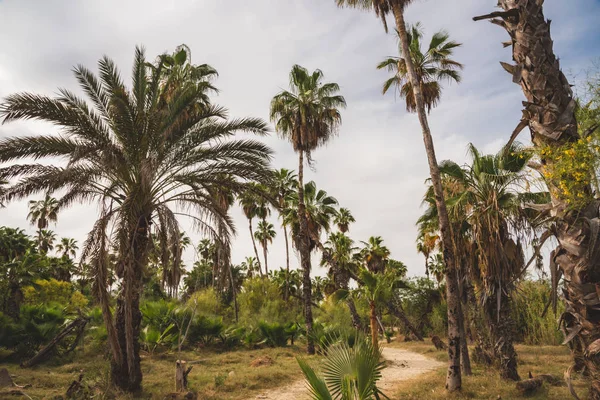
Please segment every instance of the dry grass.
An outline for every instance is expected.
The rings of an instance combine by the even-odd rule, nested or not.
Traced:
[[[198,361],[189,376],[189,389],[198,393],[201,400],[238,400],[254,398],[264,390],[285,384],[301,378],[301,373],[295,358],[298,355],[303,355],[303,349],[296,346],[283,348],[248,350],[240,350],[221,352],[206,349],[196,352],[184,352],[182,358],[191,361]],[[29,384],[33,386],[24,391],[34,399],[50,399],[54,396],[64,395],[71,382],[78,377],[80,371],[84,370],[86,381],[94,386],[99,394],[98,398],[128,399],[133,397],[111,393],[108,387],[109,367],[107,360],[102,356],[90,350],[78,353],[69,363],[60,364],[49,362],[30,369],[21,369],[15,364],[0,363],[0,368],[7,368],[11,375],[16,375],[15,382],[19,384]],[[175,362],[178,357],[174,352],[143,357],[142,366],[144,377],[142,395],[135,398],[152,399],[163,399],[166,394],[174,391]],[[251,362],[260,357],[273,359],[273,365],[250,366]]]
[[[500,398],[504,400],[513,399],[549,399],[562,400],[572,398],[566,386],[558,387],[551,387],[546,385],[533,395],[523,396],[516,390],[514,382],[500,380],[497,370],[482,367],[473,363],[473,376],[463,377],[461,393],[450,394],[444,389],[446,372],[445,368],[422,375],[417,378],[401,383],[391,397],[397,399],[418,400],[457,399],[491,399],[496,400]],[[571,362],[571,356],[567,348],[563,346],[536,346],[516,345],[519,358],[519,373],[522,378],[527,378],[529,370],[534,375],[544,373],[562,377],[564,372]],[[418,352],[440,361],[447,361],[447,353],[443,351],[437,351],[430,342],[394,342],[392,346]],[[574,379],[574,385],[581,398],[585,398],[587,391],[587,383],[585,379]]]

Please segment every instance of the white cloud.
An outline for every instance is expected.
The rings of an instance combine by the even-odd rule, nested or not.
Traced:
[[[365,240],[372,235],[382,235],[395,257],[408,263],[410,274],[423,273],[423,261],[415,250],[416,221],[428,171],[420,130],[416,116],[407,114],[400,100],[395,100],[393,95],[381,96],[380,87],[387,74],[374,68],[381,59],[397,53],[397,45],[392,35],[385,35],[380,22],[371,14],[349,9],[337,10],[334,0],[310,0],[299,2],[263,0],[145,1],[105,1],[101,2],[0,0],[0,96],[23,90],[53,94],[58,86],[76,90],[76,83],[70,72],[72,66],[79,63],[94,68],[98,59],[106,53],[121,67],[124,77],[128,76],[135,45],[144,44],[149,55],[155,55],[186,42],[191,47],[193,62],[212,64],[220,73],[218,102],[228,107],[234,116],[257,116],[267,119],[269,101],[276,92],[287,85],[287,74],[294,63],[322,69],[327,80],[339,82],[348,103],[340,136],[326,147],[315,152],[316,170],[307,172],[307,179],[313,179],[355,214],[357,222],[350,230],[355,240]],[[465,64],[463,84],[446,87],[440,106],[431,113],[430,120],[439,159],[465,160],[467,143],[472,142],[487,151],[495,151],[507,139],[519,119],[522,96],[520,90],[500,68],[498,60],[510,61],[510,50],[502,48],[500,42],[506,40],[506,32],[486,22],[474,23],[471,17],[493,11],[494,1],[465,0],[460,3],[426,0],[417,2],[408,9],[407,20],[422,22],[427,36],[440,29],[447,29],[453,38],[465,44],[454,57]],[[546,2],[546,13],[551,18],[556,50],[560,55],[563,68],[577,71],[584,67],[600,47],[598,40],[600,28],[596,22],[600,7],[594,0],[574,0],[567,3]],[[55,228],[59,235],[83,239],[98,212],[94,205],[83,205],[64,212]],[[253,253],[245,219],[237,206],[233,211],[239,233],[232,249],[235,263]],[[274,135],[264,140],[276,151],[275,167],[297,168],[297,159],[289,145]],[[24,227],[27,205],[25,201],[0,211],[1,224]],[[40,124],[15,123],[0,127],[1,136],[51,132],[51,128]],[[271,266],[283,266],[285,262],[284,241],[279,231],[270,255]],[[194,259],[190,250],[186,255],[188,266]]]

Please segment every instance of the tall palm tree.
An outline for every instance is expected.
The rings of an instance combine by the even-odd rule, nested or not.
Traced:
[[[432,137],[426,111],[426,105],[421,88],[421,82],[417,74],[414,61],[410,56],[410,43],[407,32],[404,14],[405,8],[414,0],[336,0],[337,6],[347,6],[371,10],[380,18],[387,33],[387,25],[386,18],[390,13],[393,15],[401,47],[401,53],[404,57],[408,78],[412,86],[415,106],[422,130],[424,143],[438,210],[442,242],[445,249],[452,249],[452,240],[449,221],[443,194],[443,189]],[[452,250],[447,250],[443,252],[446,268],[446,279],[448,314],[448,338],[449,342],[448,351],[449,359],[446,383],[446,387],[450,392],[461,389],[460,355],[460,336],[458,323],[459,315],[458,283],[456,279],[456,264]]]
[[[344,233],[348,232],[350,224],[356,222],[355,218],[354,218],[349,209],[341,207],[338,211],[334,219],[334,222],[337,226],[340,232]]]
[[[497,155],[483,155],[471,144],[468,149],[471,156],[471,165],[462,167],[451,161],[446,161],[441,164],[440,169],[448,185],[460,188],[449,192],[448,201],[450,214],[457,223],[454,229],[457,243],[460,239],[461,224],[467,222],[478,260],[473,266],[474,281],[481,296],[486,324],[491,333],[491,342],[493,346],[490,352],[494,354],[501,369],[501,376],[506,379],[519,380],[516,352],[513,345],[513,326],[510,309],[511,296],[515,288],[515,282],[520,276],[525,265],[521,240],[533,235],[533,228],[522,208],[523,200],[533,198],[529,193],[522,195],[522,190],[526,185],[526,166],[532,154],[515,146],[501,150]],[[454,250],[459,255],[460,249]]]
[[[575,114],[576,103],[570,86],[560,67],[559,59],[554,52],[550,29],[551,21],[546,19],[543,12],[543,2],[514,1],[500,0],[496,3],[502,10],[473,19],[489,19],[506,29],[511,39],[513,64],[502,63],[504,69],[512,75],[512,81],[520,85],[525,96],[523,117],[512,134],[511,142],[525,127],[529,127],[534,147],[553,151],[562,150],[578,142],[581,138]],[[547,206],[555,217],[552,231],[560,246],[550,254],[551,265],[555,272],[564,274],[565,289],[564,293],[565,311],[561,319],[567,341],[574,351],[576,361],[582,359],[591,377],[590,399],[600,399],[600,359],[598,355],[598,339],[600,335],[600,314],[592,311],[597,294],[593,294],[600,281],[597,257],[597,227],[600,220],[600,211],[597,206],[597,201],[591,196],[592,176],[586,176],[579,192],[586,200],[575,207],[570,206],[560,185],[578,181],[572,170],[558,180],[547,180],[552,202]],[[542,156],[546,168],[551,171],[558,160]]]
[[[248,224],[257,264],[258,262],[258,269],[260,274],[263,274],[259,256],[255,240],[254,232],[253,227],[253,220],[257,215],[257,210],[258,196],[255,190],[251,187],[242,193],[238,198],[238,200],[242,208],[244,214],[248,220]]]
[[[380,273],[384,272],[386,262],[390,255],[390,251],[387,247],[383,245],[383,239],[379,236],[371,236],[367,242],[361,242],[364,246],[361,251],[368,270],[375,273]]]
[[[356,249],[352,239],[342,232],[338,232],[330,234],[324,246],[321,264],[329,266],[329,274],[333,281],[335,290],[343,289],[349,291],[349,284],[351,276],[356,274],[357,265],[354,261],[353,255]],[[353,324],[356,329],[361,330],[362,326],[356,307],[352,298],[348,298],[346,302],[351,314]]]
[[[260,242],[263,249],[264,260],[265,264],[265,274],[269,275],[268,264],[268,260],[267,256],[268,252],[268,247],[269,243],[272,243],[276,235],[273,224],[269,223],[265,221],[260,221],[257,227],[257,231],[255,233],[255,238]]]
[[[51,165],[19,164],[1,168],[0,175],[3,179],[20,178],[4,192],[6,200],[21,199],[34,193],[64,191],[58,210],[79,201],[97,201],[102,211],[83,247],[81,258],[96,269],[96,293],[101,303],[112,355],[111,365],[113,382],[121,389],[134,392],[140,390],[142,377],[138,342],[141,319],[139,308],[142,274],[148,258],[151,229],[166,231],[169,238],[180,237],[179,218],[190,218],[200,231],[216,238],[215,221],[227,225],[227,232],[218,239],[228,241],[234,231],[231,220],[224,215],[206,188],[216,185],[227,186],[236,195],[245,189],[245,181],[268,181],[271,150],[255,140],[235,140],[234,135],[241,131],[264,134],[269,130],[265,121],[251,118],[227,120],[226,109],[206,103],[206,89],[193,81],[171,81],[164,75],[166,66],[161,58],[150,69],[143,50],[138,48],[135,53],[132,88],[127,90],[113,61],[105,57],[99,63],[99,78],[83,66],[75,67],[74,72],[90,104],[66,89],[55,98],[27,93],[11,95],[0,108],[0,116],[5,121],[35,119],[51,123],[61,129],[62,136],[35,136],[7,138],[0,141],[0,162],[7,163],[26,158],[51,159]],[[111,247],[118,250],[117,275],[122,281],[116,305],[116,320],[113,321],[106,288],[108,276],[108,251]],[[65,160],[65,164],[57,164],[57,159]],[[231,175],[235,180],[220,178]]]
[[[68,257],[74,258],[76,257],[76,253],[79,248],[75,239],[71,238],[66,238],[62,237],[60,243],[56,247],[57,251],[61,253],[63,258],[70,258]]]
[[[463,69],[463,65],[451,59],[454,49],[461,46],[461,44],[450,40],[448,32],[442,31],[436,32],[432,37],[427,50],[423,53],[421,46],[423,35],[422,26],[418,23],[409,28],[407,32],[410,52],[410,57],[413,61],[416,74],[420,83],[424,103],[428,111],[437,105],[441,97],[442,89],[440,82],[444,80],[458,82],[462,81],[458,70]],[[401,97],[405,98],[407,111],[416,113],[416,104],[411,81],[410,81],[406,65],[406,60],[402,57],[389,57],[376,66],[380,69],[386,69],[394,74],[384,83],[382,91],[384,95],[392,86],[396,87]],[[400,47],[400,54],[403,54]]]
[[[294,151],[298,153],[299,160],[298,175],[298,210],[299,220],[297,245],[299,250],[301,265],[303,272],[304,311],[308,336],[307,352],[311,355],[315,352],[312,332],[313,318],[310,298],[311,294],[311,287],[310,272],[311,268],[309,226],[305,215],[303,171],[305,155],[310,165],[312,152],[320,146],[328,142],[336,134],[341,122],[340,109],[346,106],[345,99],[339,95],[339,85],[335,83],[323,83],[323,72],[319,69],[311,73],[305,68],[294,64],[290,73],[290,91],[283,90],[272,99],[270,110],[270,118],[275,124],[276,130],[280,136],[291,142]]]
[[[241,262],[241,266],[247,271],[247,276],[248,278],[252,278],[256,272],[260,272],[260,268],[258,264],[257,259],[253,257],[246,257],[242,263]]]
[[[282,218],[282,224],[284,235],[286,250],[286,277],[289,277],[290,266],[289,253],[289,247],[287,225],[283,222],[284,210],[286,209],[289,198],[297,189],[298,181],[297,176],[293,171],[283,168],[273,171],[273,179],[270,186],[272,197],[276,200],[279,213]],[[287,300],[289,296],[289,283],[287,280],[286,283],[285,299]]]
[[[331,225],[331,220],[335,216],[336,212],[335,206],[338,204],[336,199],[323,190],[318,190],[314,181],[311,181],[306,184],[301,192],[303,196],[302,208],[297,205],[301,202],[295,192],[290,198],[290,203],[284,215],[284,222],[290,226],[292,238],[296,249],[307,244],[308,256],[307,260],[308,265],[302,271],[303,275],[302,286],[303,293],[302,298],[304,302],[307,329],[312,330],[312,293],[310,273],[306,268],[310,268],[310,255],[317,248],[323,247],[320,238],[323,231],[329,232]],[[306,221],[306,235],[308,239],[307,243],[304,242],[301,232],[302,220]],[[314,344],[311,338],[309,342],[307,351],[311,354],[314,352]],[[303,214],[298,213],[302,210]]]
[[[29,200],[29,211],[27,218],[32,225],[37,225],[38,231],[38,238],[39,244],[41,247],[42,235],[42,230],[46,229],[50,222],[56,222],[57,218],[58,200],[48,194],[46,194],[45,198],[41,200]]]
[[[39,231],[39,251],[45,254],[54,249],[54,244],[56,240],[56,235],[53,231],[45,229]]]

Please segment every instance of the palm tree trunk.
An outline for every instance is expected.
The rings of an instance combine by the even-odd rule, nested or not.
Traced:
[[[378,341],[378,327],[377,314],[376,305],[374,301],[370,300],[369,302],[370,312],[370,324],[372,344],[374,350],[377,355],[379,350]]]
[[[286,302],[289,298],[289,281],[290,269],[289,250],[289,246],[288,239],[287,228],[285,224],[283,224],[283,228],[285,241],[286,251],[286,286],[285,290],[284,299]]]
[[[418,116],[422,129],[424,142],[429,164],[431,179],[435,197],[435,201],[438,212],[441,236],[444,249],[443,253],[446,270],[447,301],[448,317],[448,349],[449,361],[446,382],[446,389],[451,392],[461,388],[460,352],[459,311],[458,285],[456,278],[456,268],[454,256],[452,249],[452,240],[448,214],[446,208],[440,174],[435,152],[433,141],[427,119],[419,82],[410,55],[409,46],[404,18],[404,10],[398,2],[394,2],[393,11],[409,78],[412,84]]]
[[[299,229],[298,246],[300,255],[301,267],[303,271],[303,290],[304,314],[306,327],[307,349],[307,354],[315,354],[315,349],[313,331],[312,300],[312,284],[310,275],[311,271],[311,266],[309,242],[308,231],[308,223],[306,219],[306,213],[304,199],[303,174],[303,151],[299,150],[299,157],[298,184],[298,211]]]
[[[263,276],[263,273],[261,264],[260,259],[255,241],[254,235],[253,231],[252,220],[251,218],[248,218],[249,224],[249,229],[256,258],[261,276]]]
[[[503,65],[512,76],[513,81],[521,86],[526,99],[522,126],[528,126],[535,146],[548,146],[556,148],[579,139],[575,114],[576,103],[567,79],[562,72],[557,58],[553,50],[553,43],[550,33],[550,21],[546,20],[543,13],[543,1],[501,0],[497,3],[504,11],[476,18],[476,20],[497,17],[494,22],[506,29],[512,40],[512,55],[516,65]],[[565,289],[564,293],[565,311],[562,318],[563,328],[569,339],[580,342],[586,366],[591,378],[590,399],[600,399],[600,359],[599,355],[600,333],[600,313],[596,312],[594,303],[598,297],[596,291],[600,281],[597,253],[597,228],[600,217],[597,201],[591,198],[591,187],[584,188],[581,192],[590,195],[589,202],[574,210],[569,208],[558,187],[561,182],[547,182],[552,199],[552,214],[557,216],[554,230],[559,246],[552,258],[551,263],[557,265],[564,275]],[[544,159],[547,168],[552,169],[552,160]],[[566,177],[567,180],[576,180],[572,177]],[[518,128],[512,136],[518,135]]]
[[[229,278],[231,285],[232,295],[234,303],[234,309],[236,324],[238,321],[238,309],[237,296],[236,289],[233,277],[231,262],[228,262]]]
[[[265,264],[265,275],[269,276],[267,275],[269,274],[268,267],[268,263],[267,252],[268,254],[267,248],[267,244],[265,243],[262,244],[263,249],[263,253]]]
[[[466,334],[465,329],[465,322],[462,304],[459,301],[459,321],[460,343],[460,347],[461,367],[462,373],[466,376],[472,375],[472,372]]]
[[[121,254],[122,261],[125,265],[122,288],[117,299],[116,314],[116,326],[117,336],[121,350],[125,355],[119,364],[113,359],[111,363],[111,376],[114,384],[122,390],[128,392],[137,392],[141,391],[142,375],[139,350],[140,350],[139,338],[141,321],[142,317],[139,306],[142,289],[142,281],[143,269],[147,260],[149,238],[148,237],[148,227],[149,216],[143,215],[138,220],[132,233],[131,250],[128,254]]]
[[[490,331],[495,359],[500,369],[501,378],[508,379],[516,381],[520,380],[517,369],[517,355],[513,343],[513,326],[512,319],[510,315],[510,297],[503,294],[500,304],[500,310],[498,313],[498,302],[495,296],[488,298],[485,305],[486,317],[486,321]]]

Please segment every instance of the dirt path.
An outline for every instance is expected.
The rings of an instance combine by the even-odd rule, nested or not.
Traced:
[[[446,364],[439,362],[417,353],[406,350],[394,348],[383,347],[383,356],[388,361],[388,365],[382,372],[382,378],[377,386],[386,394],[390,395],[397,382],[409,379],[429,371],[436,369]],[[255,399],[276,400],[308,400],[309,398],[306,386],[305,381],[302,379],[285,386],[261,393]]]

